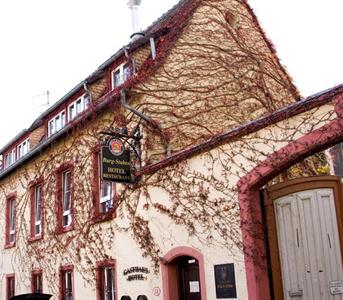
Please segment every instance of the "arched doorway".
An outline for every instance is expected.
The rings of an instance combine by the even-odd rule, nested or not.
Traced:
[[[194,249],[189,247],[177,247],[168,252],[163,258],[162,266],[163,286],[163,292],[164,300],[206,300],[205,275],[203,257],[201,253]]]

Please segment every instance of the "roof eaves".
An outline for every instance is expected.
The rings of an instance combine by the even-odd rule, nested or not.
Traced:
[[[6,144],[0,149],[0,156],[5,151],[18,140],[23,137],[23,136],[29,132],[27,129],[25,129],[23,130],[13,138]]]

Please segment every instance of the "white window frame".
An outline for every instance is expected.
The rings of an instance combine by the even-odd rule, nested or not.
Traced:
[[[42,293],[43,291],[43,287],[42,280],[43,282],[42,273],[40,272],[36,273],[33,273],[32,277],[33,283],[33,292],[36,293]]]
[[[9,210],[9,237],[8,239],[9,243],[14,243],[15,239],[15,198],[11,198],[8,200]]]
[[[90,105],[90,98],[88,94],[86,93],[84,94],[78,98],[68,106],[68,121],[70,121],[77,117],[78,115],[87,109]],[[78,111],[77,107],[77,103],[80,103],[81,107],[82,108]],[[71,108],[73,109],[73,113],[71,113]]]
[[[114,268],[110,266],[105,266],[107,267],[103,267],[102,272],[103,280],[103,284],[102,288],[103,290],[104,300],[114,300],[115,298],[115,289],[114,272]],[[110,271],[112,275],[111,274],[112,278],[110,280],[108,277],[108,270]],[[109,291],[108,291],[109,281],[111,281],[111,285],[112,289]],[[109,293],[110,291],[110,296],[109,298]]]
[[[7,283],[8,281],[8,286],[7,288],[9,292],[9,295],[8,295],[10,298],[14,296],[15,294],[15,278],[16,277],[13,276],[9,277]]]
[[[115,183],[110,181],[105,181],[100,178],[102,177],[99,177],[99,213],[106,213],[110,211],[110,210],[114,208],[115,186]],[[102,204],[107,202],[109,202],[109,205],[107,206],[105,211],[102,211]],[[101,156],[99,152],[98,157],[98,165],[99,169],[101,168],[100,163],[101,165]],[[107,191],[106,194],[107,195],[103,196],[103,191],[106,187]],[[105,186],[103,185],[106,184]]]
[[[19,159],[24,156],[29,152],[30,148],[30,142],[29,138],[25,140],[17,146],[17,153],[18,159]],[[14,154],[15,156],[15,153]]]
[[[15,163],[16,159],[16,148],[13,148],[11,151],[5,154],[4,167],[4,168],[8,168],[10,166]]]
[[[34,187],[34,237],[41,236],[42,232],[42,221],[41,223],[42,215],[42,186],[43,185],[39,184],[35,186]],[[39,212],[39,219],[37,219],[38,214]],[[37,227],[39,230],[39,232],[37,232]],[[39,198],[38,196],[39,194]]]
[[[63,300],[69,300],[73,299],[73,285],[72,270],[65,270],[67,271],[63,271],[64,288],[63,292],[65,294],[61,297],[63,297]],[[70,287],[69,285],[70,283]]]
[[[15,164],[16,158],[16,148],[13,148],[10,155],[11,159],[10,160],[10,164],[11,166],[14,162]]]
[[[130,67],[128,62],[124,62],[126,63],[123,63],[112,71],[111,74],[111,79],[112,89],[113,89],[119,86],[125,82],[130,76],[130,73],[128,73],[124,72],[124,70],[129,68]],[[116,85],[114,78],[114,74],[118,72],[119,70],[119,76],[120,80]]]
[[[5,156],[4,167],[7,168],[10,166],[11,156],[10,158],[11,153],[7,153]]]
[[[48,121],[48,137],[49,137],[61,130],[66,124],[66,112],[67,111],[63,110],[61,112],[56,115]]]
[[[63,210],[62,217],[62,223],[63,227],[67,227],[71,225],[72,223],[72,202],[71,204],[72,199],[71,195],[72,189],[72,181],[71,183],[72,177],[71,170],[67,170],[62,173],[62,212]],[[68,189],[67,186],[67,176],[69,176],[69,179],[70,183]],[[68,204],[69,202],[68,208],[65,209],[65,205],[68,200]],[[67,223],[64,222],[65,217],[67,217]]]
[[[106,213],[112,209],[113,209],[114,205],[115,185],[113,182],[108,181],[104,181],[100,179],[99,186],[100,184],[100,191],[99,200],[100,204],[99,211],[101,213]],[[102,205],[107,202],[109,202],[109,205],[107,206],[105,211],[102,211]],[[103,195],[103,190],[106,188],[107,191],[105,196],[101,196]]]

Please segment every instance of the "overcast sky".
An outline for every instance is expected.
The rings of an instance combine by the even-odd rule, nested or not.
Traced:
[[[1,101],[0,136],[0,148],[23,129],[29,127],[36,117],[46,109],[46,91],[50,92],[50,105],[58,100],[91,73],[108,58],[129,41],[131,25],[130,14],[126,4],[128,0],[0,0],[0,93]],[[255,11],[263,28],[276,47],[278,54],[303,96],[307,96],[343,82],[343,41],[342,37],[343,21],[343,0],[250,0],[249,2]],[[142,30],[175,4],[179,0],[142,0],[140,13]]]

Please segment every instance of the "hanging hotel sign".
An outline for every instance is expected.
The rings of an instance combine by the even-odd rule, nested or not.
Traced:
[[[130,154],[130,150],[126,149],[122,141],[115,138],[110,140],[106,145],[101,147],[101,176],[102,180],[107,181],[119,182],[124,183],[131,183],[131,173]]]

